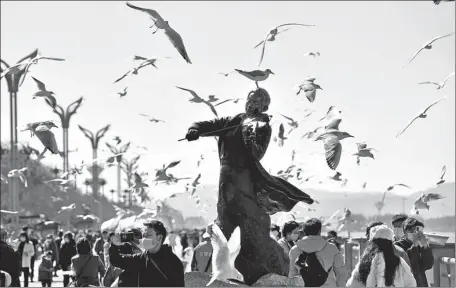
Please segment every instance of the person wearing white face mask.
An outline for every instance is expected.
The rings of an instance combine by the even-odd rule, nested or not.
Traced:
[[[143,236],[139,244],[145,251],[133,254],[120,254],[118,247],[126,244],[121,241],[121,237],[117,232],[112,241],[109,251],[111,265],[123,269],[128,269],[138,271],[138,287],[185,287],[183,265],[179,258],[173,252],[170,246],[163,243],[167,236],[167,232],[162,222],[154,220],[148,222],[144,223]]]

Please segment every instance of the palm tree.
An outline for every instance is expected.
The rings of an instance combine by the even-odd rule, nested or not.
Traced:
[[[88,194],[88,188],[91,184],[91,179],[85,179],[84,184],[86,187],[86,194]]]
[[[102,193],[104,196],[104,188],[107,183],[107,181],[103,178],[102,177],[99,181],[99,185],[100,185],[102,189]]]
[[[111,194],[111,202],[114,202],[114,193],[117,192],[113,189],[109,190],[109,191]]]

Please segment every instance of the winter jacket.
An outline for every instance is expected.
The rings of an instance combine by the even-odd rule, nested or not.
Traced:
[[[399,257],[403,259],[410,268],[410,262],[406,252],[400,247],[396,245],[393,245],[394,254]],[[352,272],[350,279],[351,283],[350,285],[353,287],[363,287],[363,284],[358,282],[358,270],[356,266],[355,268]],[[359,261],[358,264],[356,265],[359,265]],[[347,284],[348,286],[348,281]]]
[[[125,269],[119,276],[118,286],[121,287],[138,287],[138,273],[136,270],[132,269]],[[142,252],[138,247],[128,243],[123,244],[125,245],[117,246],[117,249],[119,250],[119,254],[126,254],[130,255],[138,253],[142,253]]]
[[[345,286],[348,275],[343,258],[338,248],[333,243],[329,243],[320,236],[305,236],[304,238],[296,242],[296,245],[291,248],[289,256],[290,259],[289,278],[299,275],[299,267],[295,264],[296,260],[303,251],[307,253],[316,252],[316,255],[323,267],[327,272],[332,266],[332,268],[325,283],[322,287],[341,287]]]
[[[63,242],[61,246],[59,254],[60,254],[59,260],[59,264],[61,267],[63,271],[69,271],[71,266],[71,260],[73,256],[77,255],[76,245],[74,240],[73,240],[68,243],[64,242]]]
[[[30,268],[31,266],[31,259],[33,255],[34,257],[35,250],[34,245],[30,241],[28,242],[24,242],[24,244],[21,257],[22,268]]]
[[[39,281],[48,280],[52,280],[53,278],[53,269],[52,271],[53,266],[53,262],[48,260],[47,260],[43,255],[42,260],[39,266],[38,272],[38,279]]]
[[[366,280],[366,284],[365,285],[359,281],[359,271],[360,261],[358,262],[353,271],[351,278],[346,282],[346,287],[386,287],[385,282],[385,262],[384,257],[382,252],[376,255],[372,261],[371,265],[370,272]],[[409,266],[404,259],[398,256],[400,260],[400,262],[394,275],[393,287],[416,287],[416,282],[411,271]]]
[[[111,264],[122,269],[130,269],[138,272],[138,287],[185,287],[184,277],[183,264],[173,252],[170,246],[163,244],[158,252],[154,253],[147,252],[137,253],[132,255],[120,254],[117,246],[111,245],[109,249],[110,260]]]
[[[213,248],[210,241],[205,241],[201,243],[194,249],[193,258],[191,264],[191,271],[195,271],[208,273],[212,273],[212,267],[211,263]]]
[[[411,265],[411,269],[416,281],[417,287],[429,287],[425,273],[425,271],[432,269],[434,263],[434,259],[431,247],[424,248],[422,247],[417,247],[413,246],[413,242],[406,238],[403,238],[395,243],[395,244],[402,248],[407,254],[410,260]]]
[[[71,268],[75,276],[79,276],[76,280],[77,286],[89,285],[100,286],[99,278],[105,275],[105,268],[103,263],[98,255],[88,254],[77,254],[76,256],[72,257],[71,261],[72,265]]]
[[[14,250],[10,245],[3,241],[0,241],[0,270],[8,273],[11,277],[11,282],[12,280],[11,287],[20,287],[19,278],[21,267],[21,260],[20,255],[16,252]]]
[[[44,252],[49,250],[53,252],[52,260],[58,262],[59,260],[59,248],[58,250],[57,245],[54,241],[50,241],[46,240],[44,244]]]

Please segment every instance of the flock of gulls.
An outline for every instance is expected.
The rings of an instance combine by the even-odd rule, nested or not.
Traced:
[[[349,133],[338,128],[342,121],[342,111],[332,105],[318,122],[318,126],[302,135],[301,139],[322,143],[327,166],[336,173],[328,179],[341,183],[343,187],[348,183],[337,170],[342,156],[343,140],[349,138],[355,138]],[[237,227],[228,242],[218,226],[212,223],[210,230],[211,240],[218,257],[213,257],[214,274],[209,284],[216,279],[229,278],[240,279],[241,275],[234,269],[234,261],[240,249],[240,231]],[[45,185],[64,191],[76,180],[67,178],[83,173],[83,167],[96,162],[109,166],[114,165],[116,158],[127,153],[130,142],[125,143],[117,136],[112,140],[116,143],[115,147],[109,145],[110,156],[96,159],[72,168],[60,178],[42,181]],[[177,177],[167,171],[177,166],[181,161],[171,161],[155,171],[154,184],[163,183],[168,185],[184,182],[183,191],[163,196],[161,200],[174,197],[181,193],[188,193],[190,198],[195,199],[196,205],[200,205],[200,200],[196,192],[200,185],[201,173],[194,177]],[[181,36],[156,10],[139,7],[126,2],[127,7],[143,13],[151,20],[151,28],[155,29],[152,34],[162,31],[186,63],[192,64]],[[52,129],[58,127],[52,120],[26,124],[22,131],[30,131],[31,135],[37,137],[43,146],[42,152],[28,145],[29,151],[36,156],[38,161],[44,158],[46,153],[62,155],[59,149]],[[11,74],[24,73],[20,83],[21,86],[33,66],[44,60],[62,62],[66,59],[51,57],[44,57],[37,50],[22,59],[15,65],[1,71],[1,78]],[[317,111],[303,109],[300,120],[281,114],[283,120],[272,140],[280,147],[284,146],[291,133],[296,131],[305,120]],[[253,49],[261,48],[258,68],[265,57],[266,47],[277,41],[277,36],[294,28],[311,28],[317,26],[301,23],[285,23],[277,26],[267,32],[263,40],[254,46]],[[195,104],[205,104],[217,118],[219,116],[215,107],[230,102],[236,104],[242,98],[220,99],[213,95],[202,97],[193,90],[187,88],[176,86],[180,90],[189,93],[192,97],[188,101]],[[150,58],[134,55],[132,59],[136,65],[113,82],[118,83],[136,75],[146,67],[151,66],[157,69],[158,58]],[[259,82],[266,81],[273,73],[270,69],[248,71],[237,69],[231,71],[218,73],[226,77],[237,73],[254,82],[259,88]],[[314,77],[308,77],[297,87],[296,96],[303,94],[310,103],[316,101],[317,90],[323,90]],[[55,111],[58,98],[43,82],[32,76],[38,90],[32,95],[33,99],[42,98]],[[316,175],[304,175],[304,170],[293,164],[275,174],[284,179],[295,178],[302,184]],[[418,214],[421,209],[430,209],[428,202],[443,199],[440,194],[423,194],[415,201],[412,213]],[[433,39],[427,42],[414,53],[404,66],[405,67],[418,58],[421,53],[430,50],[444,39],[453,36],[454,32]],[[353,154],[359,166],[361,159],[375,159],[374,152],[379,152],[362,141],[357,146],[357,152]],[[149,185],[145,183],[148,173],[133,171],[134,184],[130,189],[141,195]],[[403,135],[409,127],[419,119],[425,119],[433,107],[446,98],[442,97],[426,107],[397,134],[397,138]],[[26,171],[28,167],[10,170],[5,178],[2,173],[1,181],[8,184],[8,178],[18,178],[27,187]],[[441,83],[428,81],[417,83],[421,85],[432,85],[438,90],[446,89],[448,82],[456,75],[453,71]],[[380,211],[385,204],[386,193],[399,186],[412,189],[409,185],[398,183],[388,187],[384,192],[382,199],[374,204]],[[338,220],[342,223],[340,229],[351,221],[351,211],[345,208],[343,217]],[[138,114],[152,123],[165,123],[165,121],[146,114]],[[445,180],[446,167],[443,166],[439,179],[434,182],[436,186],[443,184]],[[58,213],[75,210],[76,204],[62,206]],[[318,51],[304,53],[304,57],[322,57]],[[117,94],[121,98],[128,95],[128,84]],[[324,222],[324,226],[329,225],[329,221],[340,212],[336,212]],[[52,196],[52,202],[63,201],[60,197]],[[204,158],[202,154],[196,166],[199,167]],[[17,211],[2,210],[1,213],[17,213]],[[433,1],[437,6],[442,2],[453,2],[451,1]],[[292,150],[292,163],[295,158],[295,150]],[[97,217],[92,215],[77,215],[81,217]],[[81,105],[82,97],[76,105]],[[135,153],[137,157],[144,154]],[[368,185],[365,181],[363,189]],[[148,208],[143,213],[150,212]],[[117,206],[118,211],[123,210]]]

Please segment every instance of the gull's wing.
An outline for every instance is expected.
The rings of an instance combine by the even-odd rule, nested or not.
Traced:
[[[445,79],[442,85],[443,87],[449,79],[455,75],[455,72],[453,72],[449,74]]]
[[[400,183],[396,184],[395,184],[389,187],[387,190],[390,191],[396,186],[400,186],[405,187],[410,189],[412,188],[408,186],[408,185]]]
[[[36,83],[38,87],[38,89],[42,91],[46,91],[46,88],[44,83],[35,78],[36,77],[31,76]]]
[[[230,255],[230,256],[229,260],[231,265],[234,267],[234,263],[240,251],[241,247],[241,234],[239,226],[237,227],[236,227],[231,235],[229,240],[227,244]]]
[[[404,66],[404,67],[412,62],[417,56],[425,47],[427,44],[423,46],[416,52],[415,53],[410,59]]]
[[[48,95],[50,96],[45,96],[45,101],[53,108],[55,108],[57,103],[56,98],[53,96]]]
[[[19,177],[20,179],[23,183],[26,188],[27,186],[27,179],[24,174],[20,173],[22,174],[19,174]]]
[[[266,43],[268,42],[268,38],[270,34],[270,31],[269,31],[264,40],[263,43],[260,59],[258,66],[260,66],[264,57]]]
[[[386,195],[386,194],[388,190],[386,190],[385,192],[384,190],[383,196],[381,202],[384,203]]]
[[[262,41],[252,48],[255,49],[264,43],[264,40]]]
[[[9,214],[16,214],[20,212],[17,211],[12,211],[4,210],[0,210],[0,213]]]
[[[446,173],[446,166],[444,165],[442,169],[440,179],[443,179]]]
[[[140,175],[136,172],[134,174],[134,179],[135,183],[142,183],[142,179]]]
[[[285,23],[287,24],[282,24],[278,26],[275,27],[275,29],[276,29],[286,26],[298,26],[311,27],[315,27],[315,25],[306,24],[294,23]],[[283,30],[282,32],[284,32]]]
[[[201,177],[201,173],[200,172],[196,178],[193,183],[197,183]]]
[[[149,59],[146,58],[141,56],[133,55],[133,60],[136,60],[134,61],[139,60],[144,60],[145,61]]]
[[[430,193],[428,194],[427,195],[427,199],[428,201],[432,201],[439,200],[444,198],[446,198],[441,195],[437,193]]]
[[[419,116],[417,116],[411,120],[404,129],[399,132],[396,137],[397,139],[400,136],[412,125],[415,120],[419,118]]]
[[[233,101],[235,99],[229,99],[225,100],[214,105],[215,106],[217,106],[230,101]]]
[[[333,213],[326,221],[325,220],[323,224],[327,224],[334,218],[339,214],[340,210],[338,209],[338,210],[334,212],[336,213]]]
[[[30,54],[21,59],[17,62],[18,64],[21,63],[26,60],[29,59],[31,60],[37,57],[39,52],[39,50],[37,49],[35,50]]]
[[[143,8],[133,5],[128,2],[126,2],[126,5],[131,8],[137,10],[141,11],[146,13],[156,21],[164,21],[164,20],[159,14],[157,11],[150,9]]]
[[[217,118],[218,116],[217,112],[214,106],[210,103],[206,101],[204,101],[205,104],[210,107],[211,110],[215,115]]]
[[[165,33],[167,37],[168,37],[170,41],[187,63],[192,64],[192,63],[187,53],[182,37],[172,28],[168,25],[165,29]]]
[[[51,130],[44,125],[39,125],[35,130],[35,134],[43,145],[52,153],[54,154],[58,154],[59,152],[55,136]]]
[[[337,119],[333,119],[330,123],[329,121],[329,124],[325,126],[325,129],[334,129],[339,130],[339,124],[341,123],[342,119],[340,118],[335,118]]]
[[[197,95],[195,91],[188,89],[177,86],[176,87],[176,88],[189,92],[194,98],[195,99],[199,100],[203,100],[202,98]]]
[[[433,82],[428,81],[424,82],[420,82],[417,84],[434,84],[432,85],[440,86],[440,84]]]
[[[436,37],[427,43],[426,45],[429,45],[438,40],[444,38],[454,35],[454,32],[441,36]]]
[[[139,113],[140,116],[144,116],[145,117],[150,118],[150,116],[146,114]]]
[[[333,170],[335,170],[338,166],[340,161],[342,150],[342,146],[337,137],[337,136],[330,134],[327,135],[323,137],[326,160],[326,161],[329,167]]]
[[[180,160],[178,161],[174,161],[169,164],[165,169],[165,170],[169,168],[172,168],[178,165],[181,161]]]
[[[367,148],[367,144],[363,143],[356,143],[358,147],[358,150],[366,149]]]
[[[279,127],[279,132],[278,136],[279,138],[283,138],[284,134],[284,127],[282,123],[281,123]]]
[[[114,84],[120,81],[126,77],[131,73],[131,70],[129,70],[129,71],[114,81]]]
[[[279,114],[288,120],[292,122],[293,122],[295,121],[291,118],[279,113]]]
[[[445,96],[443,97],[429,105],[422,113],[423,114],[427,113],[428,110],[432,107],[438,103],[442,100],[445,99]]]

